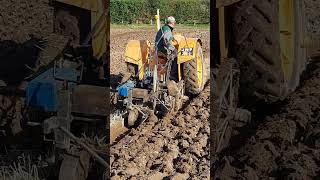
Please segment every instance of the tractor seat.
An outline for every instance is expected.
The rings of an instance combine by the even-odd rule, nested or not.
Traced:
[[[157,55],[158,53],[158,59],[160,64],[166,64],[167,60],[167,55],[159,51],[158,51]]]

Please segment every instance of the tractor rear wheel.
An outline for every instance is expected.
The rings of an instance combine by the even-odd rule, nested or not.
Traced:
[[[126,63],[127,67],[127,72],[128,72],[133,76],[137,76],[138,74],[138,65],[130,63]]]
[[[302,38],[304,32],[302,23],[304,18],[302,2],[298,1],[272,0],[268,1],[254,0],[245,0],[235,4],[234,9],[233,20],[234,50],[236,58],[240,65],[241,74],[240,77],[241,96],[246,98],[246,102],[250,102],[247,97],[252,97],[253,103],[257,99],[263,100],[267,102],[272,102],[285,97],[298,86],[300,75],[305,68],[306,60],[306,56],[305,49],[300,48],[300,38]]]
[[[122,84],[123,83],[130,79],[132,77],[136,77],[138,74],[138,66],[134,64],[130,63],[126,63],[127,65],[127,72],[125,73],[124,74],[122,78],[120,83]]]
[[[190,94],[194,94],[194,95],[198,94],[203,90],[204,86],[204,64],[203,53],[202,48],[200,43],[198,42],[194,51],[196,54],[196,58],[183,64],[183,75],[185,82],[185,92]]]
[[[55,17],[54,28],[56,33],[70,37],[72,46],[73,45],[76,46],[80,44],[80,37],[79,20],[74,16],[70,14],[70,12],[63,10],[58,10]]]

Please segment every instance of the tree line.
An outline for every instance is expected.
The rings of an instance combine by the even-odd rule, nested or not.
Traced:
[[[166,16],[173,15],[176,19],[177,23],[184,24],[205,24],[209,23],[210,13],[210,0],[157,0],[159,1],[151,0],[110,0],[110,11],[111,23],[123,23],[127,24],[134,23],[151,23],[151,19],[154,21],[154,15],[156,15],[157,9],[160,9],[160,16],[162,24]]]

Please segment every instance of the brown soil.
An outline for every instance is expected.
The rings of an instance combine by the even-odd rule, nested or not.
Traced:
[[[319,37],[320,35],[320,28],[319,30],[320,24],[320,10],[319,12],[320,5],[319,1],[311,0],[304,0],[305,10],[306,14],[307,28],[307,35],[308,35],[315,38],[316,37],[320,38]]]
[[[0,3],[0,40],[11,40],[16,42],[21,43],[29,39],[29,34],[32,34],[39,38],[44,37],[48,35],[53,32],[53,8],[49,6],[49,0],[23,0],[15,1],[11,0],[9,1],[5,0],[1,0]]]
[[[224,159],[215,173],[215,175],[221,179],[271,179],[269,178],[284,179],[290,178],[299,179],[309,179],[316,178],[320,172],[320,156],[319,131],[320,125],[319,121],[320,97],[320,80],[320,69],[319,63],[317,69],[311,73],[307,79],[296,92],[289,96],[284,102],[280,112],[266,117],[258,127],[255,134],[248,139],[247,142],[238,149],[231,150]]]
[[[110,148],[111,179],[115,179],[160,179],[167,177],[174,179],[209,179],[210,166],[209,165],[210,158],[209,153],[209,110],[210,103],[209,99],[210,93],[210,85],[208,85],[202,93],[191,101],[187,106],[177,113],[171,114],[162,119],[152,116],[136,129],[132,129],[130,133]]]
[[[124,128],[123,122],[119,121],[117,122],[113,122],[113,124],[109,126],[113,127],[111,128],[110,129],[110,144],[112,144],[118,137],[126,132],[127,132],[128,129],[125,126]]]

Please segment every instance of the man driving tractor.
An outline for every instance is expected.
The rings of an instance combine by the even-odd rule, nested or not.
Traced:
[[[168,80],[167,84],[169,91],[173,92],[177,90],[176,82],[178,81],[178,70],[177,57],[178,53],[176,48],[174,47],[173,42],[174,39],[172,31],[173,31],[176,21],[174,17],[172,16],[168,16],[165,20],[165,25],[162,26],[159,30],[156,35],[155,42],[157,50],[157,54],[159,58],[166,59],[168,62],[168,60],[172,60],[170,73],[169,78],[169,82]],[[172,59],[169,58],[170,55]]]
[[[177,76],[178,71],[177,62],[177,51],[173,44],[174,37],[172,32],[174,28],[176,21],[174,17],[172,16],[168,16],[165,20],[165,25],[162,26],[162,28],[160,28],[156,35],[155,44],[156,42],[158,56],[163,57],[166,59],[167,59],[168,55],[173,55],[174,59],[172,63],[172,65],[169,79],[177,82],[178,81]]]

